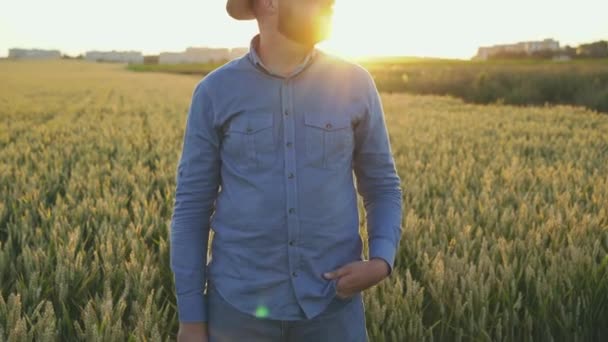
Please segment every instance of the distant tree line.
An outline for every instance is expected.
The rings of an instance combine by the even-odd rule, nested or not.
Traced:
[[[379,64],[366,65],[372,74],[380,91],[389,92],[406,92],[420,94],[450,95],[461,98],[468,102],[481,103],[500,103],[521,105],[567,104],[583,106],[601,112],[608,113],[608,63],[603,59],[579,59],[563,62],[556,62],[544,60],[533,61],[516,59],[512,62],[508,60],[424,63]]]
[[[71,56],[67,54],[62,54],[61,57],[61,59],[84,59],[84,56],[81,54],[76,55],[78,56]]]

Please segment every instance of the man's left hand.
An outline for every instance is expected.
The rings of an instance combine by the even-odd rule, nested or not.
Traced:
[[[324,273],[323,276],[327,279],[332,279],[337,278],[336,285],[337,294],[340,298],[345,299],[351,297],[357,293],[366,289],[380,282],[389,275],[389,266],[386,261],[380,258],[373,258],[369,260],[351,262],[333,271]]]

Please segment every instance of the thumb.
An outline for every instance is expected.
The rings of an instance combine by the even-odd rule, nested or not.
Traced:
[[[330,272],[326,272],[322,275],[327,279],[333,279],[342,275],[344,272],[343,268],[339,268],[339,269]]]

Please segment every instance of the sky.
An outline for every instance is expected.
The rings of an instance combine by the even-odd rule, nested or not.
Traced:
[[[552,38],[560,42],[560,46],[579,44],[608,39],[608,0],[409,0],[336,0],[332,34],[328,40],[318,45],[321,49],[348,57],[395,55],[470,59],[476,54],[478,47],[523,41]],[[90,50],[137,50],[146,55],[169,51],[178,52],[194,46],[223,47],[246,47],[257,30],[256,21],[235,21],[225,13],[225,0],[103,0],[2,0],[0,15],[0,57],[7,57],[9,48],[59,49],[63,54],[75,56]]]

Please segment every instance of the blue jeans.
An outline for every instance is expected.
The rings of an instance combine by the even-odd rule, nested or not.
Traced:
[[[208,324],[208,342],[215,342],[304,342],[368,342],[366,327],[364,306],[361,292],[348,299],[339,299],[332,301],[330,305],[339,306],[338,310],[332,310],[330,315],[326,311],[311,319],[297,320],[277,320],[265,318],[261,318],[239,311],[231,305],[218,293],[213,285],[209,281],[208,286],[208,307],[209,311]]]

